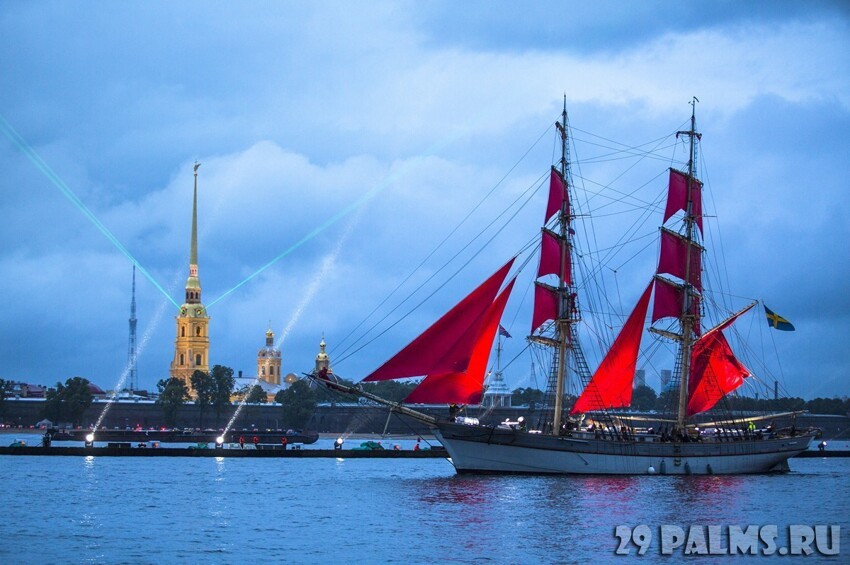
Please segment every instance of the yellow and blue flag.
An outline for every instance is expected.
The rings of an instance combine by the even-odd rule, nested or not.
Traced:
[[[783,331],[795,331],[794,327],[788,320],[772,311],[764,304],[767,319],[769,326],[775,329]]]

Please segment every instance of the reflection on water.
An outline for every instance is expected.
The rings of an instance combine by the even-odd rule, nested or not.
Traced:
[[[842,539],[850,530],[845,511],[850,505],[850,459],[813,459],[793,461],[795,472],[786,475],[673,477],[669,476],[603,477],[457,476],[445,460],[298,459],[5,457],[1,461],[7,477],[25,477],[27,489],[23,494],[7,488],[0,495],[5,514],[0,529],[5,539],[32,539],[34,526],[50,515],[50,543],[0,544],[0,563],[88,561],[98,563],[132,562],[181,563],[202,561],[216,563],[274,561],[304,563],[350,562],[463,563],[478,561],[532,563],[613,561],[617,541],[613,534],[616,525],[673,525],[842,524]]]
[[[471,476],[453,476],[412,482],[411,487],[417,491],[421,502],[431,505],[447,505],[462,504],[469,507],[474,507],[481,504],[489,504],[497,494],[498,478]]]

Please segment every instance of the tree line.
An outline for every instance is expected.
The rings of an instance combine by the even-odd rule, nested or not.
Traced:
[[[209,372],[195,371],[190,378],[190,384],[195,393],[194,399],[185,382],[177,378],[162,379],[157,383],[158,395],[156,404],[162,410],[164,426],[172,427],[176,424],[178,412],[182,406],[190,402],[198,406],[198,428],[205,428],[211,412],[214,417],[214,425],[219,428],[222,424],[222,412],[231,405],[235,387],[234,371],[230,367],[215,365]],[[83,416],[95,400],[89,387],[90,381],[82,377],[75,376],[48,388],[41,416],[55,423],[67,423],[77,426],[85,424]],[[289,428],[302,429],[306,426],[315,409],[318,398],[317,393],[308,380],[302,379],[276,394],[273,400],[281,405],[281,420],[284,426]],[[243,393],[245,403],[266,403],[267,397],[261,386],[255,385]],[[4,412],[3,408],[11,383],[0,378],[0,417]]]
[[[850,415],[850,397],[818,398],[807,400],[797,397],[770,399],[761,399],[731,395],[722,400],[720,405],[724,408],[737,411],[770,412],[805,411],[815,414]],[[649,386],[639,386],[633,392],[630,409],[645,411],[655,410],[661,412],[671,409],[677,400],[678,391],[665,391],[659,395]],[[533,388],[517,388],[512,393],[512,402],[515,407],[525,405],[532,406],[542,404],[544,397],[544,392]]]
[[[195,370],[189,382],[197,395],[192,399],[188,388],[182,380],[174,378],[160,380],[157,384],[159,395],[155,403],[162,409],[165,426],[174,426],[179,408],[191,400],[198,408],[198,427],[204,428],[210,412],[214,414],[215,427],[221,427],[221,416],[226,406],[230,406],[234,393],[235,381],[232,368],[215,364],[209,373]],[[75,376],[48,389],[41,416],[57,423],[82,424],[82,417],[94,401],[86,378]],[[761,399],[731,396],[723,400],[723,406],[731,410],[767,412],[804,411],[819,414],[850,415],[850,398],[816,398],[808,401],[800,398]],[[329,393],[323,389],[312,387],[306,378],[275,394],[274,401],[281,405],[281,418],[285,427],[304,428],[315,410],[316,404]],[[645,411],[665,411],[673,407],[675,391],[667,391],[658,396],[649,386],[641,386],[633,391],[631,409]],[[391,401],[402,402],[416,386],[415,382],[382,381],[375,383],[362,383],[364,390]],[[544,402],[544,391],[531,387],[512,390],[512,405],[517,406],[528,406],[533,409]],[[258,384],[243,393],[246,403],[266,403],[266,392]],[[0,417],[4,412],[4,401],[11,387],[11,382],[0,379]],[[343,383],[350,386],[355,383],[342,379]]]

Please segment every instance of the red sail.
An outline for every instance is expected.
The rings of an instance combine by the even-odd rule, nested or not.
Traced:
[[[539,277],[547,275],[556,275],[560,276],[562,254],[560,237],[553,232],[547,229],[542,229],[542,236],[540,262],[537,275]],[[564,273],[564,284],[571,284],[570,263],[566,262]]]
[[[595,410],[621,407],[630,405],[632,396],[632,386],[642,334],[644,320],[646,316],[653,283],[650,282],[619,334],[588,385],[577,400],[570,413],[575,414]]]
[[[661,248],[657,272],[670,274],[685,280],[689,254],[690,256],[690,270],[688,274],[689,283],[701,291],[701,247],[688,241],[684,238],[672,231],[661,228]]]
[[[670,171],[668,197],[663,221],[665,222],[675,213],[680,210],[686,211],[687,205],[687,189],[688,175],[677,170],[671,168]],[[701,196],[702,183],[698,180],[692,177],[691,182],[691,198],[692,204],[691,211],[701,232],[703,231]]]
[[[721,330],[729,326],[742,314],[752,307],[751,305],[709,331],[694,344],[691,353],[691,368],[689,380],[689,398],[686,410],[687,417],[709,410],[725,395],[738,388],[751,373],[735,356]]]
[[[552,215],[561,210],[562,204],[566,199],[566,193],[565,184],[559,172],[553,167],[551,170],[549,196],[544,223],[550,219]]]
[[[687,416],[710,410],[716,403],[728,393],[738,388],[751,373],[735,356],[722,332],[718,331],[709,340],[701,339],[692,350],[691,373],[689,384],[690,395],[686,411]]]
[[[511,260],[403,349],[363,380],[368,381],[376,381],[464,370],[469,362],[469,355],[479,331],[478,325],[483,315],[493,302],[514,261]]]
[[[559,313],[557,289],[535,281],[534,308],[532,318],[532,323],[531,334],[548,320],[557,319]]]
[[[653,323],[665,317],[679,317],[682,311],[684,298],[684,287],[674,283],[662,277],[656,277],[655,290],[653,304],[652,321]],[[699,296],[692,296],[691,310],[691,314],[695,316],[694,330],[697,335],[700,335],[699,312]]]
[[[493,303],[483,317],[481,330],[472,350],[468,366],[465,371],[429,375],[405,398],[405,403],[413,403],[480,404],[489,357],[501,317],[516,279],[510,282]]]

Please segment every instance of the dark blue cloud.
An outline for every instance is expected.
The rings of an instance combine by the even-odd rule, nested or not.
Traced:
[[[783,23],[796,20],[802,22],[825,18],[847,19],[850,14],[847,4],[839,0],[805,3],[792,0],[765,0],[742,2],[731,0],[696,3],[670,2],[659,0],[632,2],[605,0],[590,2],[572,2],[552,1],[519,3],[508,0],[464,2],[460,10],[454,2],[430,2],[418,7],[430,43],[440,46],[450,45],[474,49],[497,50],[542,50],[583,54],[614,52],[636,46],[664,34],[677,34],[732,25]]]

